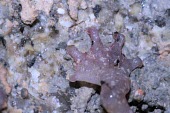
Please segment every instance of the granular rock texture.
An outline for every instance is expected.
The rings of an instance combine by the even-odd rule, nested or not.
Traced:
[[[141,69],[134,70],[130,75],[131,89],[127,96],[128,104],[134,113],[170,113],[170,97],[169,88],[170,78],[169,80],[170,60],[170,4],[169,0],[1,0],[0,3],[0,87],[6,96],[0,99],[7,104],[5,106],[1,111],[4,113],[35,113],[39,112],[62,113],[75,113],[80,110],[84,113],[103,113],[107,112],[103,109],[100,96],[101,87],[81,82],[70,83],[69,79],[75,72],[74,68],[75,62],[66,51],[67,46],[75,46],[79,52],[84,53],[91,51],[91,40],[86,31],[87,28],[94,26],[99,29],[99,34],[101,42],[103,46],[101,50],[106,47],[110,47],[114,42],[113,36],[116,31],[125,36],[125,42],[121,52],[129,59],[131,59],[137,56],[143,61],[144,67]],[[86,96],[85,100],[78,101],[83,95]],[[75,105],[79,105],[83,103],[80,109]]]
[[[7,106],[7,96],[4,90],[2,89],[4,88],[0,88],[0,110],[5,109]]]
[[[77,89],[75,90],[76,96],[71,99],[72,102],[71,109],[75,110],[73,111],[79,113],[80,111],[80,113],[85,111],[89,100],[90,100],[92,94],[94,94],[94,90],[91,88],[83,87],[79,89]]]

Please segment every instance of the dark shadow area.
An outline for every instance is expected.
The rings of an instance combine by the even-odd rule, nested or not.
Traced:
[[[77,81],[76,82],[72,82],[68,83],[71,85],[69,86],[77,89],[81,87],[85,87],[92,88],[96,91],[96,93],[100,94],[101,88],[100,86],[93,84],[85,82],[81,81],[83,82]]]
[[[142,101],[140,102],[136,101],[138,100],[134,100],[128,104],[131,106],[136,106],[137,108],[136,112],[143,113],[154,112],[155,109],[159,109],[163,111],[162,113],[164,113],[165,109],[163,106],[151,106],[147,104],[147,103]],[[144,105],[145,105],[149,106],[145,109],[142,109],[143,104]]]

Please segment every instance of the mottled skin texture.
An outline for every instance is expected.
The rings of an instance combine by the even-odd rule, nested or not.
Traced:
[[[68,54],[74,59],[75,63],[75,74],[68,79],[72,82],[79,81],[83,81],[101,86],[101,93],[100,93],[102,105],[106,109],[108,113],[132,113],[132,112],[127,102],[126,98],[126,94],[129,92],[130,88],[130,82],[129,75],[135,68],[143,66],[142,65],[142,61],[137,57],[133,59],[127,59],[122,53],[122,48],[125,41],[125,40],[124,36],[118,33],[115,33],[114,36],[115,42],[109,47],[105,47],[101,42],[98,31],[95,27],[91,27],[87,29],[87,31],[91,39],[92,43],[91,49],[87,52],[85,53],[81,53],[77,48],[73,46],[69,46],[67,49]]]

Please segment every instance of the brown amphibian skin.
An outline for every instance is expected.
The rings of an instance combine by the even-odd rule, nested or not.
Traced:
[[[130,74],[135,68],[140,67],[143,65],[141,59],[138,57],[131,59],[127,59],[123,53],[122,55],[122,48],[124,44],[125,40],[124,36],[118,33],[115,33],[113,37],[115,41],[110,47],[105,47],[102,43],[99,36],[98,29],[94,27],[91,27],[87,29],[87,31],[93,43],[89,51],[85,53],[81,53],[75,46],[69,46],[67,49],[67,53],[74,59],[75,63],[74,70],[75,68],[75,74],[68,79],[72,82],[79,81],[83,81],[101,86],[101,90],[100,94],[101,98],[101,103],[108,113],[132,113],[131,109],[130,108],[126,99],[126,94],[129,92],[130,88],[130,81],[129,76]]]

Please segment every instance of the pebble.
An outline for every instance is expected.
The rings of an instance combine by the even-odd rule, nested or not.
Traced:
[[[21,96],[23,99],[27,99],[29,96],[28,90],[25,88],[24,87],[21,91]]]
[[[57,12],[60,14],[65,14],[65,10],[61,8],[58,8]]]

